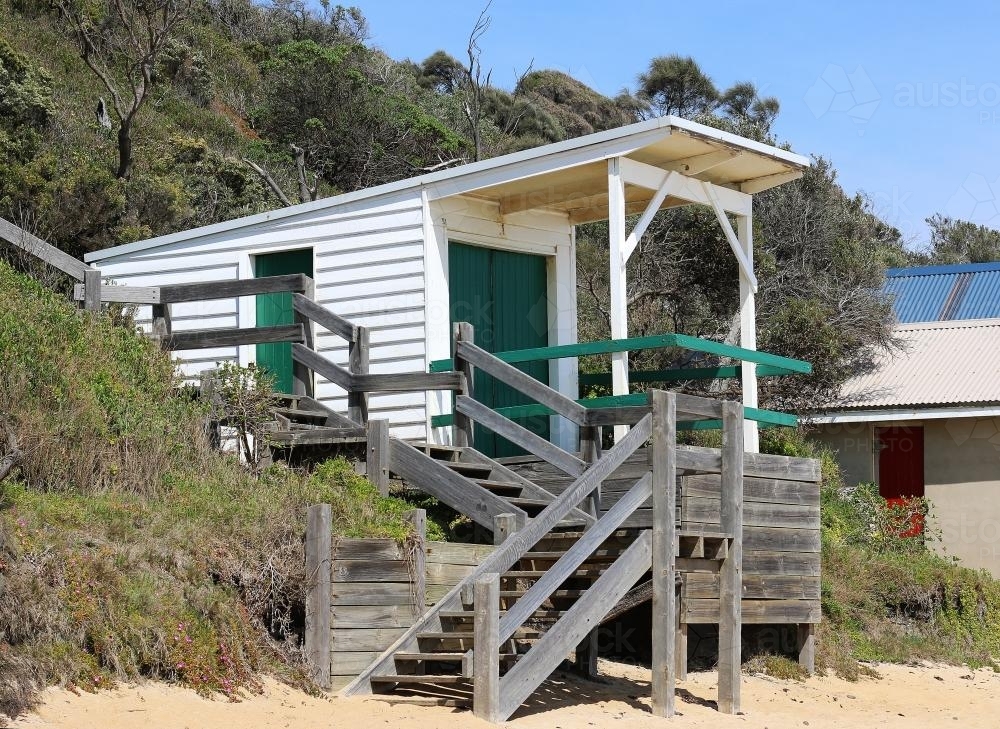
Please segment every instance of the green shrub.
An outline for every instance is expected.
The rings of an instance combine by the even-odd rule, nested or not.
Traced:
[[[323,502],[332,504],[334,534],[340,537],[381,537],[411,543],[412,529],[402,516],[413,507],[401,499],[385,498],[344,459],[329,461],[308,474],[278,464],[253,475],[231,456],[209,450],[202,432],[203,409],[179,388],[172,361],[132,328],[113,325],[111,316],[88,316],[0,262],[0,418],[13,430],[24,456],[12,475],[0,484],[0,713],[15,715],[32,705],[43,687],[55,683],[91,690],[142,677],[174,680],[202,692],[220,692],[233,697],[259,688],[257,677],[263,670],[308,687],[301,651],[302,613],[308,581],[304,571],[303,539],[307,506]],[[429,523],[430,538],[441,538],[441,530]],[[0,456],[8,444],[0,439]]]

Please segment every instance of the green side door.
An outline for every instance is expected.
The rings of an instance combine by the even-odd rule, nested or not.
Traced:
[[[449,277],[451,320],[470,322],[475,330],[475,344],[490,352],[496,352],[548,346],[547,286],[546,257],[491,249],[449,242]],[[476,400],[494,408],[533,403],[531,399],[477,370],[474,383]],[[524,454],[522,450],[488,430],[476,425],[475,447],[487,455],[498,457]],[[520,424],[545,438],[549,437],[549,416],[536,416],[517,420]],[[548,385],[548,361],[538,361],[518,364],[518,368]]]
[[[259,278],[271,276],[301,273],[313,277],[313,252],[311,248],[256,256],[254,260],[255,277]],[[291,394],[293,387],[293,370],[290,343],[256,344],[256,362],[275,376],[275,391]],[[289,325],[294,323],[294,316],[291,293],[284,292],[256,296],[256,321],[258,327]]]

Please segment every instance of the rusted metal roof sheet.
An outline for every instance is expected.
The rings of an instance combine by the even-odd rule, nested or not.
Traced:
[[[842,394],[849,399],[848,409],[873,408],[940,407],[945,406],[1000,403],[1000,319],[980,320],[909,324],[897,327],[896,332],[905,343],[905,351],[883,356],[876,371],[848,382]]]

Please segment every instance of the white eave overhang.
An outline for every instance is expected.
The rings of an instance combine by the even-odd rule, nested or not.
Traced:
[[[207,236],[414,189],[424,191],[431,200],[463,194],[498,204],[501,216],[532,210],[545,210],[568,216],[573,223],[607,219],[608,201],[607,160],[619,156],[634,161],[638,170],[679,173],[676,193],[663,196],[661,209],[701,201],[701,193],[694,188],[708,182],[718,192],[725,208],[737,213],[748,196],[798,178],[811,163],[807,157],[670,115],[647,121],[333,197],[90,253],[84,259],[93,263],[144,250]],[[626,184],[626,209],[629,214],[643,212],[657,191],[641,184]]]

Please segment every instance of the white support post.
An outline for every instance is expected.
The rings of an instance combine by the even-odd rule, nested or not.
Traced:
[[[628,337],[626,272],[625,264],[626,220],[625,182],[622,172],[622,161],[620,157],[612,157],[608,166],[610,269],[609,273],[610,291],[610,322],[612,339],[624,339]],[[624,395],[629,393],[628,372],[628,352],[620,352],[611,354],[612,382],[612,391],[614,395]],[[628,433],[627,426],[617,425],[614,430],[616,443]]]
[[[740,346],[747,349],[756,350],[755,284],[740,267]],[[744,361],[741,365],[743,400],[744,408],[758,408],[758,392],[756,364]],[[753,263],[753,247],[752,214],[737,216],[737,233],[741,250],[745,259],[751,267],[751,276]],[[748,419],[744,423],[744,451],[754,453],[759,452],[758,422]]]

